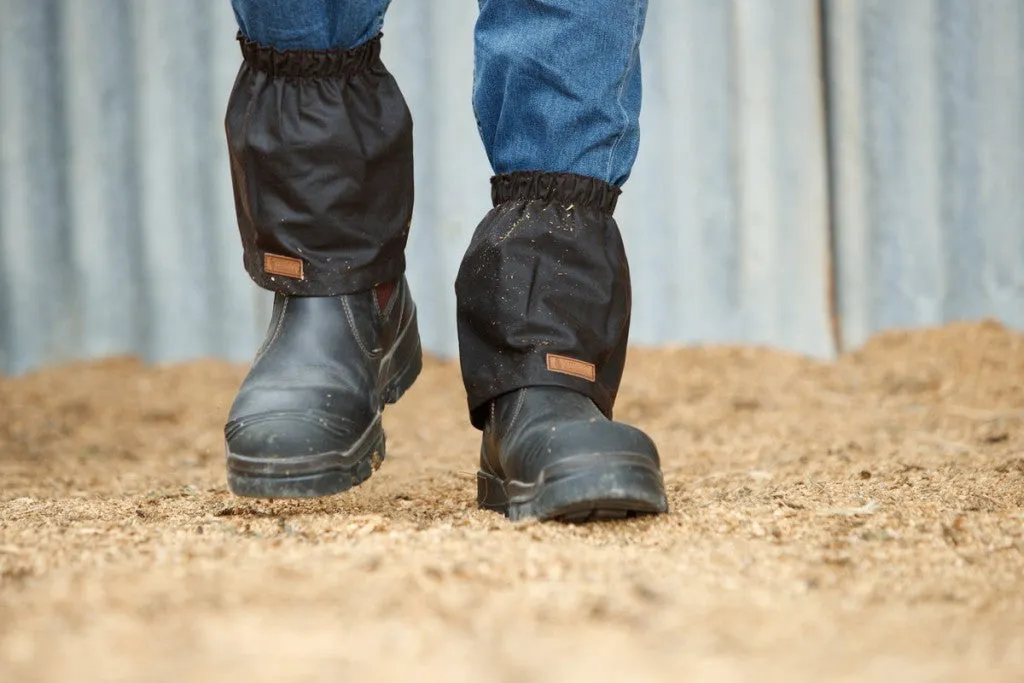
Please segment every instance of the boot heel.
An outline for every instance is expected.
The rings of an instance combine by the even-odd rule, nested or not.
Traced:
[[[478,470],[477,476],[478,492],[478,507],[507,515],[509,506],[509,499],[503,483],[499,478]]]
[[[417,321],[416,312],[414,309],[409,323],[402,331],[390,355],[384,362],[389,377],[382,396],[386,404],[395,404],[413,384],[418,377],[422,369],[422,350]]]

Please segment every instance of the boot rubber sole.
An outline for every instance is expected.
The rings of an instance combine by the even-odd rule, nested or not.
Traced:
[[[606,519],[619,519],[641,515],[665,513],[668,509],[662,474],[649,457],[628,453],[599,453],[568,458],[544,469],[534,482],[507,481],[487,472],[478,471],[478,504],[480,508],[500,512],[513,521],[532,518],[544,521],[552,520],[575,523]]]
[[[349,449],[294,457],[264,457],[233,453],[226,442],[228,489],[237,496],[274,499],[314,498],[341,493],[364,482],[381,466],[386,454],[386,441],[381,419],[384,405],[396,403],[414,383],[422,369],[421,345],[415,312],[391,350],[381,361],[381,376],[385,378],[381,406],[375,419]]]

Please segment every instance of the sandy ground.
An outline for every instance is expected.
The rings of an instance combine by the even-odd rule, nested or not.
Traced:
[[[387,414],[389,453],[383,469],[357,491],[312,502],[250,501],[226,493],[222,468],[221,423],[245,368],[210,362],[152,369],[126,359],[54,369],[0,383],[0,681],[26,680],[312,680],[579,681],[781,680],[1024,681],[1024,336],[986,322],[882,337],[831,365],[757,348],[637,350],[631,355],[618,415],[649,430],[661,446],[673,512],[665,517],[579,526],[514,523],[474,509],[476,433],[466,426],[456,365],[431,361],[413,392]]]

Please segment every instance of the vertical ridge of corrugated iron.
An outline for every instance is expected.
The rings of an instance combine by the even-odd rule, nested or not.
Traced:
[[[0,6],[0,177],[0,314],[2,318],[0,353],[6,368],[23,369],[66,354],[77,331],[73,301],[69,301],[73,277],[68,271],[67,210],[63,200],[66,186],[63,129],[60,119],[64,95],[61,65],[49,48],[59,15],[53,3],[4,1]]]
[[[135,353],[158,362],[213,355],[244,362],[262,337],[270,296],[252,286],[241,267],[223,133],[223,109],[240,60],[228,0],[0,0],[0,371],[17,372],[73,358]],[[617,213],[631,258],[635,297],[634,342],[753,342],[829,356],[829,205],[819,29],[819,0],[652,1],[643,48],[645,89],[640,158]],[[1024,151],[1024,18],[1016,0],[826,1],[828,74],[833,82],[832,140],[840,303],[844,332],[854,344],[881,327],[991,314],[1021,326]],[[472,31],[477,6],[472,0],[395,1],[385,23],[384,56],[404,89],[416,122],[417,202],[408,260],[427,348],[450,356],[456,351],[453,282],[466,242],[489,204],[488,169],[471,111]]]
[[[131,353],[159,362],[214,355],[241,361],[251,356],[266,315],[266,295],[255,290],[241,269],[222,125],[224,105],[239,62],[230,4],[195,0],[168,3],[145,0],[0,0],[0,233],[3,306],[0,310],[0,370],[16,372],[69,359]]]
[[[1019,0],[947,1],[918,0],[826,0],[829,70],[834,93],[832,115],[839,278],[839,307],[846,346],[857,346],[873,333],[882,329],[938,324],[949,320],[993,316],[1017,328],[1024,328],[1024,5]]]

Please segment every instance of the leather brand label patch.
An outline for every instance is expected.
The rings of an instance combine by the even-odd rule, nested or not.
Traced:
[[[285,277],[302,280],[304,279],[304,266],[303,261],[295,258],[265,253],[264,258],[264,270],[268,273]]]
[[[592,382],[596,381],[596,368],[594,364],[554,354],[548,354],[546,358],[547,368],[549,371],[573,376]]]

